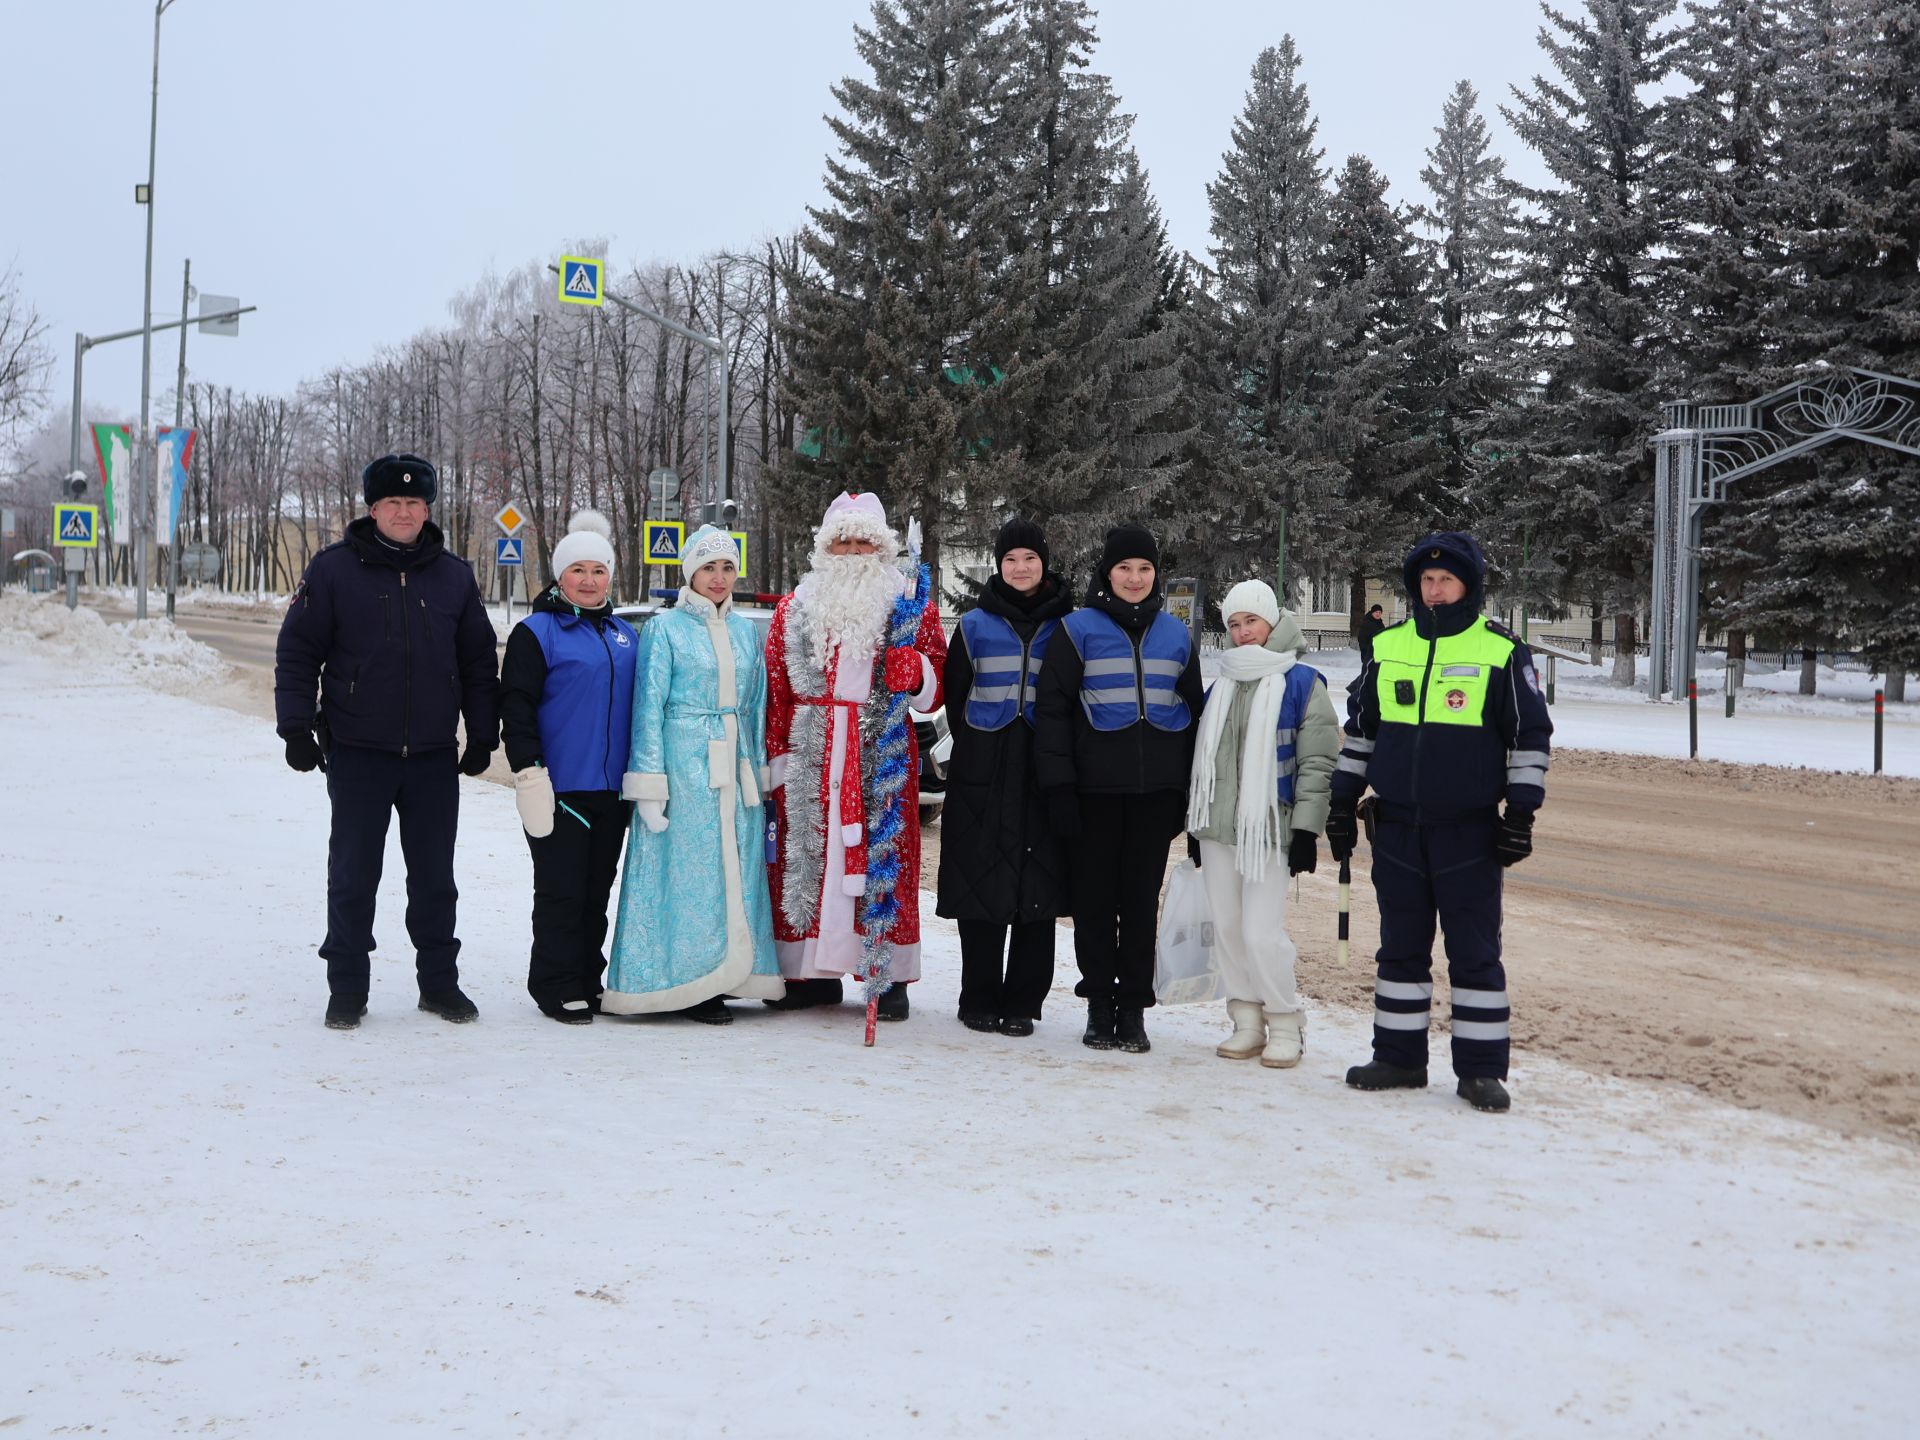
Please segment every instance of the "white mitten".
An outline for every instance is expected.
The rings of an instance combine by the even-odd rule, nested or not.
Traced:
[[[555,817],[555,798],[549,773],[541,766],[536,765],[514,772],[515,804],[524,829],[533,838],[545,838],[553,832]]]
[[[666,800],[641,799],[636,804],[637,813],[649,832],[657,834],[667,831],[669,824],[666,814]]]

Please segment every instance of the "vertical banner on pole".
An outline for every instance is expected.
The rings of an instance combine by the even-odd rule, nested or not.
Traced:
[[[132,436],[130,426],[96,422],[91,428],[101,476],[103,500],[112,540],[118,544],[127,544],[131,535],[131,519],[129,508],[133,481]]]
[[[156,515],[160,517],[157,529],[158,543],[171,546],[174,542],[188,477],[188,467],[196,433],[193,429],[159,425],[156,432],[159,462],[156,466]]]

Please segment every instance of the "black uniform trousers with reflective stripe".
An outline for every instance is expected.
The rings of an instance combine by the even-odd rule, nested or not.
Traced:
[[[1083,998],[1109,1000],[1123,1007],[1149,1008],[1155,1004],[1153,984],[1159,897],[1167,869],[1170,845],[1184,824],[1187,800],[1185,792],[1155,791],[1142,794],[1079,793],[1082,834],[1066,845],[1070,853],[1075,954],[1082,977],[1074,992]]]
[[[558,793],[552,834],[542,837],[526,836],[533,862],[534,888],[528,991],[536,1003],[550,1008],[575,1000],[593,1001],[602,993],[606,959],[603,948],[609,924],[607,907],[633,807],[615,791]]]
[[[1452,990],[1452,1058],[1457,1076],[1506,1078],[1510,1046],[1505,974],[1501,959],[1502,871],[1495,852],[1496,816],[1488,815],[1446,823],[1419,825],[1381,818],[1372,842],[1372,874],[1380,915],[1373,1049],[1377,1060],[1403,1067],[1427,1067],[1433,943],[1437,925],[1443,933]]]
[[[958,1008],[963,1013],[1038,1020],[1054,976],[1056,923],[1052,918],[1007,924],[991,921],[962,919],[957,924],[963,960]]]
[[[453,869],[459,797],[456,749],[448,746],[401,757],[398,753],[335,743],[328,756],[327,783],[332,808],[328,864],[328,928],[319,954],[327,961],[329,990],[334,995],[365,995],[369,989],[373,925],[390,817],[397,812],[407,888],[406,928],[414,946],[419,990],[428,993],[457,985],[456,888]]]

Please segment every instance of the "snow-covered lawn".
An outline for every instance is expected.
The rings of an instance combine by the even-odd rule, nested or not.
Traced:
[[[508,790],[465,781],[460,858],[464,979],[484,1018],[457,1028],[414,1010],[397,843],[382,896],[372,1011],[357,1034],[320,1026],[326,809],[321,777],[288,772],[269,726],[136,684],[112,665],[61,666],[40,643],[0,631],[0,735],[11,821],[0,834],[12,962],[0,970],[10,1040],[0,1052],[0,1433],[257,1436],[1174,1436],[1228,1434],[1504,1436],[1904,1436],[1912,1433],[1920,1168],[1913,1153],[1529,1060],[1514,1075],[1511,1115],[1477,1115],[1439,1084],[1427,1092],[1363,1097],[1339,1082],[1367,1047],[1365,1017],[1314,1011],[1303,1067],[1284,1073],[1213,1059],[1218,1015],[1156,1010],[1148,1057],[1084,1051],[1064,931],[1060,986],[1031,1041],[973,1035],[953,1020],[958,944],[936,921],[913,1018],[864,1051],[854,1008],[786,1016],[744,1004],[727,1030],[668,1020],[555,1026],[523,994],[530,870]]]

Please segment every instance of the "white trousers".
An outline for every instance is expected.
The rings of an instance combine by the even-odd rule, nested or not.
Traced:
[[[1257,882],[1246,878],[1235,869],[1236,847],[1200,840],[1202,875],[1214,925],[1223,978],[1229,999],[1258,1002],[1271,1015],[1299,1011],[1295,977],[1296,948],[1285,930],[1286,892],[1289,880],[1284,849],[1270,858],[1264,877]]]

